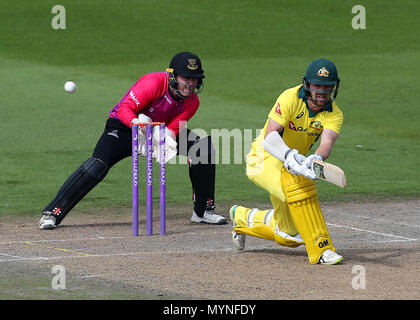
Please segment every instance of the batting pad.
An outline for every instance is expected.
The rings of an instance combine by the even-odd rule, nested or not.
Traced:
[[[279,230],[274,209],[268,210],[260,210],[256,208],[248,208],[240,206],[237,206],[234,216],[234,228],[235,232],[275,241],[281,245],[289,247],[296,247],[303,244],[303,242],[286,233]]]
[[[286,200],[289,206],[289,210],[296,228],[304,240],[309,260],[311,264],[317,264],[323,252],[327,249],[335,251],[320,208],[315,182],[302,176],[294,176],[283,167],[282,172],[282,187],[286,196]]]

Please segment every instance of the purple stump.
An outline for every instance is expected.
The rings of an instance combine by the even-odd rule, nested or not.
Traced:
[[[138,236],[138,125],[133,124],[132,129],[132,236]]]
[[[147,192],[146,190],[147,195],[146,204],[146,235],[148,236],[152,235],[153,231],[153,173],[152,150],[152,137],[153,125],[149,124],[146,127],[146,184]]]
[[[165,147],[165,124],[161,124],[160,127],[160,156],[159,154],[160,160],[160,234],[165,236],[166,232],[166,180]]]

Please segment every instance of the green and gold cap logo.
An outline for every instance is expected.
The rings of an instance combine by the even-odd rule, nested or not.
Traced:
[[[336,84],[339,80],[337,70],[333,62],[329,60],[325,59],[319,59],[312,61],[308,67],[304,77],[307,82],[315,84],[326,85],[331,85]]]
[[[317,76],[321,77],[325,77],[328,78],[329,76],[329,72],[327,68],[325,67],[323,67],[319,69],[317,73]]]

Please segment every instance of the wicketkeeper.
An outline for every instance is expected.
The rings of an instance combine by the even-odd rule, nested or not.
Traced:
[[[275,241],[284,246],[295,247],[305,244],[310,264],[337,264],[344,258],[336,253],[324,220],[318,199],[315,181],[316,177],[311,168],[312,160],[326,160],[329,156],[341,130],[343,119],[342,113],[334,101],[338,92],[340,80],[334,63],[325,59],[318,59],[309,64],[301,85],[285,90],[278,98],[271,110],[262,132],[252,144],[251,150],[247,156],[247,176],[255,184],[269,192],[273,210],[262,210],[235,205],[230,210],[230,217],[234,226],[232,235],[235,249],[244,250],[246,234]],[[321,138],[319,146],[312,155],[304,156],[318,139]]]
[[[187,122],[193,117],[199,107],[199,99],[197,94],[202,90],[203,86],[204,73],[201,62],[198,56],[190,52],[180,52],[173,57],[166,72],[157,72],[144,75],[131,87],[118,104],[113,107],[107,120],[104,131],[95,148],[92,156],[84,162],[64,183],[53,200],[44,208],[42,217],[39,223],[40,229],[54,229],[80,200],[100,182],[104,179],[110,168],[124,158],[131,156],[132,152],[132,136],[131,127],[133,121],[142,122],[162,122],[166,124],[165,148],[167,162],[177,154],[188,156],[189,172],[193,194],[193,211],[191,221],[213,224],[227,224],[227,219],[215,213],[214,197],[215,193],[215,150],[212,144],[210,136],[201,138],[185,127]],[[160,140],[157,126],[153,133],[153,156],[158,159]],[[139,149],[141,154],[145,156],[146,142],[143,131],[139,139]]]

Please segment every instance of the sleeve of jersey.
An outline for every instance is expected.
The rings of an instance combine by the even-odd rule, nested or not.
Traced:
[[[133,118],[137,118],[142,109],[149,105],[151,102],[163,94],[165,90],[165,83],[164,79],[157,74],[147,74],[139,79],[134,86],[130,89],[125,98],[119,107],[117,113],[117,115],[121,122],[123,122],[126,126],[131,127],[131,122]]]
[[[328,115],[327,121],[323,124],[324,129],[330,129],[334,131],[338,134],[340,133],[342,127],[343,121],[343,115],[342,111],[335,106],[333,106],[333,112]]]
[[[279,96],[271,110],[268,116],[268,118],[273,120],[278,123],[284,127],[288,127],[289,111],[289,100],[284,93]]]
[[[193,117],[197,110],[199,106],[199,101],[198,96],[196,99],[190,100],[186,100],[185,102],[185,106],[184,111],[179,114],[168,122],[167,125],[166,125],[168,129],[173,130],[171,131],[175,133],[176,137],[182,129],[184,129],[188,121]]]

